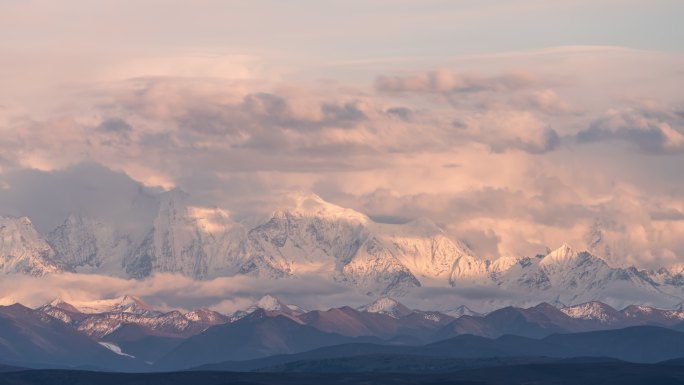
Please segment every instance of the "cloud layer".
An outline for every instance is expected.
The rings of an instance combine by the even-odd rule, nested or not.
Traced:
[[[453,58],[435,64],[417,63],[358,65],[361,76],[352,81],[317,76],[271,76],[288,71],[210,72],[209,78],[172,68],[162,76],[151,76],[152,67],[125,66],[116,76],[81,82],[75,91],[59,93],[59,103],[4,105],[0,110],[0,215],[30,215],[43,232],[55,227],[70,211],[119,212],[116,202],[142,191],[181,187],[197,206],[220,206],[238,218],[265,214],[277,206],[286,190],[311,190],[334,203],[360,210],[379,220],[397,222],[423,216],[433,218],[455,237],[466,241],[480,256],[532,255],[566,242],[597,252],[617,265],[634,264],[645,267],[678,263],[684,258],[683,207],[684,122],[683,73],[675,71],[682,56],[607,47],[589,48],[575,47],[496,56]],[[226,59],[191,61],[196,65],[210,68]],[[240,68],[246,58],[234,62]]]

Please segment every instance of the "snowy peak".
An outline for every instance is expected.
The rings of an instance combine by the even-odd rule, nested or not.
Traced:
[[[207,278],[208,268],[208,263],[205,234],[197,220],[193,218],[186,203],[187,194],[177,189],[160,194],[159,201],[159,207],[153,222],[152,228],[139,246],[125,257],[126,274],[135,278],[144,278],[155,272],[168,272],[179,273],[199,279]]]
[[[603,324],[610,324],[616,322],[621,318],[621,314],[615,309],[601,302],[595,301],[585,303],[560,309],[565,314],[572,318],[586,320],[593,320]]]
[[[296,216],[314,218],[344,219],[356,223],[368,223],[370,220],[366,215],[351,209],[345,208],[331,203],[324,200],[319,196],[313,193],[293,193],[288,195],[287,199],[288,203],[287,207],[276,210],[274,217],[288,213]]]
[[[205,308],[193,310],[184,314],[184,317],[190,321],[197,323],[201,323],[207,325],[214,325],[223,323],[228,322],[228,317],[225,316],[215,311]]]
[[[60,298],[58,298],[43,306],[44,307],[50,307],[63,310],[66,311],[76,313],[80,313],[80,311],[75,307],[69,303],[65,301]]]
[[[541,265],[562,264],[567,264],[571,262],[576,258],[577,254],[566,242],[562,246],[546,255],[540,263]]]
[[[54,251],[42,236],[37,231],[28,217],[0,217],[0,271],[4,273],[22,273],[37,276],[41,276],[45,274],[60,271],[58,264],[54,260]]]
[[[264,295],[253,305],[254,307],[268,311],[285,311],[290,310],[288,306],[277,298],[270,295]]]
[[[578,252],[574,250],[567,244],[563,244],[561,247],[549,253],[548,255],[544,256],[540,262],[540,266],[549,267],[553,266],[564,267],[572,267],[586,263],[590,263],[607,266],[606,262],[600,258],[593,255],[585,251],[583,252]]]
[[[251,308],[261,309],[266,311],[273,312],[279,312],[292,315],[301,314],[306,311],[295,305],[287,304],[275,297],[267,294],[260,298]]]
[[[95,234],[96,232],[95,225],[77,214],[71,214],[63,223],[52,231],[47,236],[47,240],[54,250],[61,262],[65,264],[68,270],[74,270],[85,265],[97,265],[98,249],[98,242]]]
[[[479,317],[483,315],[483,314],[474,311],[464,305],[462,305],[453,309],[442,312],[447,315],[451,316],[455,318],[458,318],[462,316],[474,316]]]
[[[153,308],[138,297],[130,295],[124,295],[124,296],[112,299],[108,299],[83,302],[74,302],[73,306],[77,308],[80,312],[88,314],[109,313],[122,313],[143,314],[155,312]]]
[[[370,313],[376,313],[388,315],[394,318],[401,318],[406,316],[412,313],[410,309],[405,306],[397,301],[389,297],[382,297],[369,304],[362,306],[357,310]]]
[[[639,305],[630,305],[620,311],[624,315],[629,318],[635,318],[643,316],[648,316],[653,314],[659,310],[649,306]],[[675,310],[671,312],[676,312]]]
[[[684,267],[639,272],[636,268],[613,268],[602,259],[587,252],[574,250],[566,244],[544,256],[528,257],[502,257],[493,261],[479,258],[462,243],[450,237],[431,220],[422,217],[403,224],[376,223],[364,214],[329,203],[314,194],[290,194],[286,203],[269,218],[258,223],[233,223],[227,210],[188,206],[188,195],[178,189],[162,193],[136,195],[129,212],[88,217],[86,213],[74,213],[44,239],[35,229],[28,218],[0,218],[0,273],[21,273],[39,276],[47,273],[63,271],[101,274],[140,279],[162,272],[180,274],[197,279],[209,279],[226,276],[251,275],[269,279],[284,279],[315,275],[346,285],[370,297],[403,295],[417,287],[426,285],[462,287],[472,284],[519,294],[508,299],[493,299],[475,309],[483,311],[506,305],[524,306],[541,301],[569,304],[600,300],[620,309],[633,302],[668,308],[684,301]]]
[[[243,310],[239,310],[232,314],[230,318],[233,321],[241,319],[249,315],[260,312],[265,312],[266,314],[275,313],[286,315],[291,317],[295,317],[306,312],[299,307],[294,305],[289,305],[274,296],[267,294],[260,298],[259,300],[249,307]]]

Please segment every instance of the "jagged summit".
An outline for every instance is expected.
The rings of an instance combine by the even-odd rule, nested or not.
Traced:
[[[60,264],[54,260],[55,254],[53,250],[41,235],[37,231],[28,217],[8,217],[0,216],[0,272],[7,274],[10,273],[19,273],[38,276],[56,272],[60,270]]]
[[[267,293],[252,305],[245,309],[234,312],[230,318],[234,321],[245,317],[256,312],[262,312],[284,314],[282,315],[293,316],[302,314],[306,311],[295,305],[287,304],[279,299]]]
[[[568,244],[564,242],[560,247],[552,251],[542,258],[540,265],[562,264],[566,264],[571,263],[581,255],[577,252]],[[584,253],[584,254],[588,255],[588,253]]]
[[[546,255],[541,257],[540,265],[542,266],[546,265],[573,264],[583,260],[591,260],[597,263],[608,265],[606,261],[603,259],[586,251],[579,251],[575,249],[567,243],[563,243],[560,247],[550,252]]]
[[[76,313],[80,313],[79,309],[76,308],[76,307],[60,298],[56,298],[47,304],[42,307],[43,308],[50,307],[67,311]]]
[[[620,318],[620,313],[615,309],[604,303],[597,301],[592,301],[560,309],[564,313],[572,318],[588,320],[596,320],[602,323],[608,324],[614,322]]]
[[[253,305],[254,307],[269,311],[278,311],[289,310],[288,306],[277,298],[267,294],[263,296]]]
[[[350,221],[362,223],[367,223],[371,221],[368,216],[355,210],[339,206],[326,201],[316,194],[311,192],[293,192],[286,195],[285,205],[275,211],[274,217],[289,214],[303,217],[344,219]]]
[[[390,316],[394,318],[401,318],[407,315],[412,313],[412,311],[404,305],[392,298],[386,296],[380,298],[369,304],[359,307],[358,310],[370,313],[376,313],[385,314]]]
[[[213,310],[206,308],[199,308],[201,309],[196,309],[183,314],[185,318],[193,322],[201,322],[207,324],[217,324],[221,323],[228,322],[229,318]]]
[[[462,316],[482,316],[482,314],[474,311],[472,310],[468,307],[464,305],[461,305],[457,307],[456,308],[445,311],[443,313],[453,317],[458,318]]]

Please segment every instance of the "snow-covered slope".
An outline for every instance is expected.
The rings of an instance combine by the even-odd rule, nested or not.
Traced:
[[[139,247],[125,259],[126,271],[129,276],[136,278],[141,278],[149,275],[153,272],[174,272],[200,279],[207,277],[207,257],[204,245],[205,241],[203,232],[196,220],[188,215],[188,208],[185,202],[186,194],[179,190],[173,190],[161,195],[158,212],[151,229]]]
[[[291,318],[295,318],[300,315],[305,313],[306,311],[296,305],[286,304],[277,298],[267,294],[261,297],[257,302],[245,309],[239,310],[233,313],[230,317],[231,322],[233,322],[243,318],[259,310],[262,310],[271,315],[278,314],[287,316]]]
[[[73,326],[80,332],[99,339],[110,338],[112,334],[126,325],[135,325],[143,327],[149,334],[174,337],[185,337],[201,332],[210,326],[230,322],[230,318],[210,309],[197,309],[184,314],[177,310],[165,312],[156,310],[139,298],[131,295],[126,295],[118,298],[68,303],[59,298],[35,310],[51,316]]]
[[[622,314],[613,308],[603,303],[595,301],[585,303],[560,309],[565,314],[575,319],[588,320],[594,320],[604,324],[610,324],[615,323],[621,320]]]
[[[122,234],[116,231],[113,227],[102,222],[83,217],[77,214],[71,214],[63,223],[48,234],[46,239],[55,252],[57,257],[66,269],[74,272],[95,273],[102,272],[113,275],[122,275],[122,262],[125,255],[131,251],[132,238],[136,234]]]
[[[64,304],[69,305],[76,309],[80,312],[85,314],[108,313],[116,313],[123,312],[135,314],[143,314],[156,312],[155,310],[141,299],[135,296],[129,295],[125,295],[117,298],[89,301],[82,301],[67,303],[63,301],[56,306],[64,308]]]
[[[362,306],[357,310],[372,313],[376,313],[388,315],[394,318],[402,318],[413,312],[409,308],[390,297],[382,297],[369,304]]]
[[[245,272],[274,277],[314,273],[326,275],[332,279],[357,288],[370,295],[400,294],[421,285],[420,278],[442,279],[445,283],[457,258],[468,253],[466,249],[450,239],[433,223],[424,219],[401,225],[389,225],[375,223],[363,214],[331,204],[312,194],[295,196],[293,207],[275,211],[269,221],[249,231],[248,235],[250,248],[247,252]]]
[[[664,279],[661,284],[650,278],[649,273],[632,267],[624,268],[611,267],[602,259],[587,252],[574,250],[566,244],[546,255],[539,255],[534,257],[504,258],[493,261],[485,261],[470,257],[464,257],[459,260],[451,278],[452,286],[461,287],[465,284],[475,284],[494,287],[513,293],[517,293],[517,298],[502,302],[491,301],[489,308],[511,303],[521,305],[542,301],[558,304],[579,304],[592,301],[601,301],[617,307],[623,307],[631,303],[645,303],[665,307],[672,307],[679,303],[684,295],[680,286],[668,284]]]
[[[442,312],[445,314],[455,318],[458,318],[465,315],[470,316],[482,316],[483,314],[476,312],[472,310],[468,307],[464,305],[462,305],[452,309]]]
[[[10,273],[20,273],[38,276],[59,271],[60,269],[60,264],[54,260],[55,254],[53,250],[41,235],[38,233],[29,219],[25,217],[18,218],[10,217],[0,217],[0,271],[5,274]]]

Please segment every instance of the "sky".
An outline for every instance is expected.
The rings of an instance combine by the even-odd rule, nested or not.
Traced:
[[[313,191],[330,202],[366,213],[378,221],[397,222],[428,216],[484,258],[537,254],[566,242],[580,249],[591,249],[615,265],[668,266],[684,262],[684,77],[684,5],[681,1],[403,0],[293,1],[65,0],[0,0],[0,215],[33,215],[42,232],[63,221],[61,208],[112,200],[132,184],[155,190],[179,188],[189,193],[194,206],[223,207],[238,219],[263,214],[276,207],[285,191]],[[88,199],[63,198],[76,188]],[[45,209],[30,211],[40,201]]]

